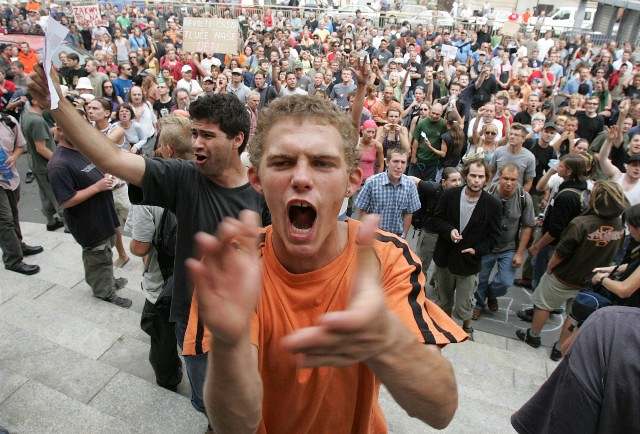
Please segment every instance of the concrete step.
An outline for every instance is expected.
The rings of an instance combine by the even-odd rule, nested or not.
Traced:
[[[107,434],[128,433],[143,433],[144,431],[131,424],[126,423],[118,417],[111,416],[80,402],[37,381],[0,369],[0,415],[0,422],[10,433],[66,433],[70,434],[103,433]],[[10,387],[11,392],[6,392],[4,387]],[[3,394],[7,395],[2,399]]]

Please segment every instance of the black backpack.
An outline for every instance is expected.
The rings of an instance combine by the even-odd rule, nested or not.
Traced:
[[[161,293],[159,297],[171,296],[175,256],[177,225],[177,219],[173,213],[168,209],[164,209],[158,228],[155,233],[152,243],[157,253],[157,259],[161,273],[165,282]]]

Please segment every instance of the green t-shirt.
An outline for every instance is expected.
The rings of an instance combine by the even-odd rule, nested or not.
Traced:
[[[429,118],[426,118],[418,123],[414,132],[414,139],[418,142],[417,157],[419,163],[433,162],[442,158],[431,151],[426,144],[422,135],[423,131],[424,133],[434,148],[439,150],[442,143],[441,136],[446,130],[446,124],[444,120],[440,118],[436,123]]]
[[[35,173],[42,174],[46,174],[48,161],[44,158],[36,151],[35,142],[43,139],[47,148],[54,152],[56,146],[48,125],[42,115],[32,112],[28,109],[25,109],[20,120],[21,129],[31,156],[31,170]]]
[[[125,30],[128,30],[131,24],[129,17],[123,16],[122,15],[115,19]]]

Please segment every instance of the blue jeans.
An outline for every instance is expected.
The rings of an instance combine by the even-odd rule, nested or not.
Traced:
[[[556,247],[552,245],[547,245],[532,259],[533,267],[532,288],[534,291],[542,277],[546,271],[548,263]]]
[[[204,354],[193,356],[184,356],[185,366],[191,389],[191,402],[194,408],[198,411],[206,414],[203,398],[203,390],[207,369],[208,354]],[[177,342],[181,349],[183,343],[186,330],[186,324],[182,322],[175,322],[175,331]]]
[[[479,281],[476,293],[476,307],[481,308],[485,307],[485,298],[493,299],[505,295],[508,289],[513,283],[516,270],[512,265],[512,261],[515,251],[510,249],[509,251],[484,255],[481,260],[481,269],[479,275]],[[493,269],[497,263],[497,271],[493,280],[489,282],[490,276]]]

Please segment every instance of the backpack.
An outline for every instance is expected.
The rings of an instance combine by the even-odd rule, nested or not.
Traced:
[[[152,243],[157,253],[157,259],[161,273],[165,282],[162,289],[159,299],[166,296],[170,297],[172,292],[173,284],[173,277],[176,242],[177,226],[177,220],[175,216],[172,212],[165,208],[158,227],[154,234]]]

